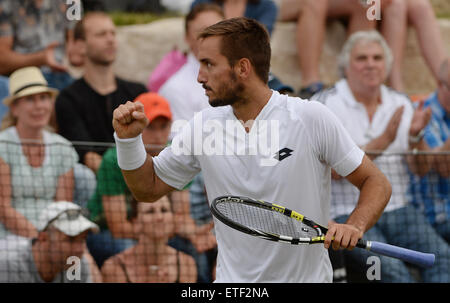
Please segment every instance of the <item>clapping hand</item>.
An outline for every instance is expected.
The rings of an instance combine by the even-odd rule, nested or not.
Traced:
[[[424,105],[425,101],[421,100],[415,111],[411,122],[409,133],[412,136],[417,136],[420,132],[421,130],[425,128],[429,121],[431,117],[431,108],[427,107],[425,110]]]

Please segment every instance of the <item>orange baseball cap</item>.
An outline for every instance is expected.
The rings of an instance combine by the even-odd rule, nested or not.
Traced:
[[[150,123],[156,118],[160,116],[165,117],[170,120],[172,120],[172,115],[169,104],[167,100],[161,96],[155,93],[151,92],[146,92],[148,93],[143,93],[139,95],[139,96],[135,98],[134,102],[139,101],[144,105],[144,110],[146,115]]]

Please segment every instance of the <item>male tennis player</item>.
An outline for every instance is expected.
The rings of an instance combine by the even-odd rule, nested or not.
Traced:
[[[386,178],[355,144],[335,116],[322,104],[282,95],[267,86],[271,52],[268,33],[258,22],[245,18],[232,18],[206,28],[199,36],[200,41],[198,57],[201,64],[197,81],[203,84],[212,107],[197,114],[175,137],[172,146],[165,149],[156,158],[148,157],[142,144],[141,133],[147,123],[141,104],[129,102],[115,109],[113,119],[119,164],[129,187],[139,201],[153,201],[175,189],[181,189],[202,169],[210,202],[216,197],[224,195],[240,195],[276,203],[300,212],[320,224],[327,224],[329,218],[331,167],[361,190],[359,203],[345,224],[330,224],[324,245],[297,246],[274,243],[244,234],[229,227],[216,220],[215,225],[218,247],[216,282],[332,282],[332,270],[327,250],[334,236],[333,248],[353,248],[366,231],[376,222],[390,197],[391,187]],[[255,143],[265,138],[270,141],[277,140],[278,150],[255,153]],[[263,121],[277,121],[280,127],[274,131],[280,135],[267,137],[269,127],[261,127]],[[225,146],[225,153],[212,153],[198,146]],[[237,128],[227,127],[237,121],[241,121]],[[215,145],[204,144],[215,140]]]

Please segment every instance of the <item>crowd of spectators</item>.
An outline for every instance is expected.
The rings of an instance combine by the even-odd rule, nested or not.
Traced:
[[[202,174],[198,174],[183,190],[175,191],[153,203],[137,202],[130,192],[118,166],[111,121],[113,110],[126,101],[142,102],[149,124],[142,135],[148,154],[155,156],[171,142],[176,130],[171,128],[176,122],[190,120],[198,112],[210,106],[203,86],[196,81],[200,63],[197,58],[198,34],[207,27],[227,18],[244,16],[260,21],[271,35],[278,21],[296,22],[298,55],[303,85],[296,91],[270,73],[269,87],[280,92],[322,102],[333,111],[352,137],[389,179],[393,188],[391,200],[377,224],[366,233],[366,238],[437,254],[435,267],[411,275],[412,266],[395,259],[382,257],[382,282],[450,282],[450,103],[450,64],[433,9],[428,0],[381,0],[381,20],[367,19],[367,2],[358,0],[194,0],[184,18],[185,41],[189,48],[188,52],[165,57],[158,68],[150,72],[148,86],[122,79],[115,74],[114,67],[118,46],[116,27],[100,1],[86,1],[80,22],[67,19],[67,3],[62,0],[0,0],[0,168],[0,282],[214,282],[217,248],[208,201]],[[401,69],[407,30],[411,24],[417,34],[419,47],[436,83],[436,91],[426,100],[413,104],[404,91]],[[338,59],[340,79],[337,83],[322,83],[319,68],[327,21],[336,17],[347,26],[348,38]],[[332,178],[331,217],[337,222],[344,222],[357,201],[358,192],[333,171]],[[342,281],[342,269],[362,273],[371,252],[360,250],[335,252],[330,249],[331,256],[335,270]],[[66,259],[75,256],[82,274],[73,278]],[[81,77],[74,80],[68,71],[68,64],[82,69]]]

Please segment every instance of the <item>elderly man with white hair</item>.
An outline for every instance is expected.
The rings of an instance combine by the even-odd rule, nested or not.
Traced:
[[[409,179],[408,169],[419,174],[429,168],[425,156],[410,151],[426,150],[427,146],[423,139],[423,131],[430,118],[431,112],[420,103],[415,110],[407,96],[397,92],[383,84],[388,77],[392,62],[392,54],[383,37],[377,31],[363,31],[352,34],[344,45],[339,60],[339,69],[342,79],[332,87],[312,97],[312,99],[324,103],[341,121],[358,146],[362,148],[387,177],[392,184],[392,196],[379,221],[365,234],[364,238],[370,239],[424,252],[436,253],[436,263],[432,268],[420,269],[421,282],[450,282],[450,250],[448,245],[434,230],[423,215],[407,202],[407,192]],[[359,193],[348,181],[333,172],[331,211],[331,217],[339,223],[345,222],[357,203]],[[379,277],[382,282],[411,282],[415,281],[406,264],[396,259],[379,256],[381,263],[381,273]],[[363,250],[344,251],[346,261],[351,260],[348,264],[365,273],[368,259],[373,253]]]

